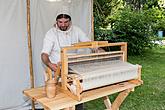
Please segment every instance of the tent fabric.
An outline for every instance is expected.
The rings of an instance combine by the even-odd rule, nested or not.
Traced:
[[[21,104],[25,101],[22,94],[22,89],[30,87],[29,78],[28,54],[27,38],[26,23],[26,11],[25,9],[26,5],[26,1],[22,0],[0,0],[0,25],[1,23],[0,30],[0,48],[1,52],[0,59],[0,98],[0,109],[5,108],[6,108]]]
[[[0,78],[0,110],[14,110],[22,109],[24,104],[25,106],[28,99],[21,93],[25,89],[30,88],[30,76],[28,52],[27,24],[26,5],[26,0],[0,0],[0,25],[1,23],[0,32],[0,48],[1,52],[0,59],[0,68],[1,66],[0,73],[1,77]],[[49,29],[53,26],[55,17],[59,8],[65,4],[70,7],[72,20],[74,24],[80,27],[87,34],[90,39],[92,35],[91,32],[91,14],[92,14],[91,10],[92,6],[91,4],[91,0],[30,0],[31,4],[30,8],[31,14],[30,13],[31,19],[31,37],[32,47],[33,67],[35,83],[35,87],[40,86],[44,84],[43,70],[43,66],[41,62],[40,55],[42,49],[42,45],[45,34]]]

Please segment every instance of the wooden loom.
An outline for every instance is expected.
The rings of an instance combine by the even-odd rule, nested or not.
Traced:
[[[100,98],[103,98],[105,106],[106,106],[106,110],[119,110],[120,105],[121,105],[124,100],[134,88],[142,84],[143,83],[141,79],[141,67],[142,66],[138,65],[127,64],[127,43],[122,42],[118,43],[109,43],[105,41],[101,42],[97,42],[96,41],[92,42],[88,42],[76,44],[73,46],[63,48],[61,54],[61,64],[58,64],[58,71],[57,71],[54,79],[56,79],[58,74],[59,75],[61,76],[61,80],[59,84],[58,82],[57,89],[57,93],[56,97],[52,98],[48,98],[46,95],[45,86],[31,89],[24,90],[23,93],[34,101],[41,103],[44,108],[44,110],[60,110],[65,108],[65,110],[75,110],[74,106],[78,104],[86,102]],[[123,70],[121,64],[124,65],[123,64],[129,67],[137,67],[136,70],[136,77],[129,78],[121,81],[121,80],[113,82],[109,84],[103,85],[89,89],[89,88],[84,89],[83,83],[85,82],[82,74],[77,73],[82,71],[75,72],[73,67],[79,67],[79,64],[85,64],[83,63],[88,61],[89,65],[94,64],[94,66],[97,66],[93,61],[105,59],[114,61],[117,60],[114,65],[108,65],[109,67],[108,71],[112,73],[112,70],[117,70],[126,71],[124,70]],[[67,53],[68,51],[76,49],[89,48],[97,51],[96,47],[97,48],[102,48],[100,47],[105,48],[106,52],[94,53],[82,54],[73,54]],[[114,100],[112,104],[108,96],[115,93],[119,93],[115,100]],[[115,46],[120,46],[119,50],[107,52],[108,49],[104,47],[113,47]],[[49,80],[53,80],[51,72],[48,69],[47,74]],[[75,85],[76,84],[75,88],[76,87],[75,91],[73,91],[71,86],[73,85],[73,81]],[[104,69],[107,68],[103,61],[103,63],[100,63],[105,66]],[[97,70],[96,71],[100,70],[98,67],[93,69]],[[119,68],[113,68],[117,66],[115,64],[119,65]],[[68,68],[71,68],[72,70],[68,70]],[[92,61],[92,63],[89,63],[89,61]],[[123,67],[127,70],[128,68]],[[99,66],[101,68],[104,66]],[[60,68],[61,66],[61,70],[60,72]],[[106,60],[102,60],[105,61],[106,63]],[[84,70],[84,67],[83,69],[80,70]],[[102,74],[104,73],[103,71]]]
[[[135,87],[142,84],[141,75],[141,67],[142,66],[138,65],[127,64],[127,43],[123,42],[117,43],[109,43],[106,41],[95,41],[91,42],[84,42],[76,44],[72,46],[66,47],[62,49],[61,54],[61,64],[58,64],[58,70],[55,75],[56,80],[59,74],[61,78],[60,84],[59,82],[58,85],[59,90],[73,99],[82,102],[86,100],[87,94],[91,94],[92,95],[91,93],[96,94],[92,92],[95,91],[99,92],[100,97],[103,97],[103,99],[107,109],[112,110],[117,110],[127,96],[134,88]],[[94,87],[87,87],[85,90],[83,85],[82,87],[84,75],[77,73],[82,71],[74,71],[74,65],[83,65],[85,61],[89,63],[87,67],[91,64],[90,62],[93,64],[96,64],[92,62],[96,60],[103,60],[103,63],[100,64],[105,67],[104,69],[108,67],[104,65],[104,62],[107,62],[107,60],[112,60],[111,65],[107,65],[110,66],[108,70],[109,74],[111,72],[110,71],[115,69],[119,69],[122,67],[119,65],[123,64],[127,67],[120,71],[126,71],[130,67],[135,67],[137,68],[133,68],[135,73],[131,78],[125,79],[120,80],[115,82],[110,82],[109,84],[105,84]],[[95,50],[95,53],[100,48],[105,48],[106,46],[106,52],[104,51],[96,53],[81,54],[71,54],[67,52],[79,49],[89,48],[93,50]],[[112,89],[113,87],[115,92],[120,92],[115,101],[114,101],[112,105],[107,95],[105,97],[104,91],[106,90],[110,92],[112,90],[108,90],[107,88]],[[114,47],[116,46],[120,47],[119,50],[107,52],[107,47]],[[52,77],[49,70],[49,73],[48,71],[46,72],[50,75],[47,75]],[[115,68],[113,67],[118,67],[116,66],[120,66],[119,68]],[[134,86],[130,86],[131,84],[135,84]],[[101,69],[99,69],[93,68],[97,70],[96,71]],[[73,70],[71,70],[67,68],[71,68]],[[75,88],[72,88],[73,84]],[[112,62],[115,61],[114,65]],[[61,66],[61,70],[60,72],[60,68]],[[122,91],[120,90],[122,87]],[[100,66],[96,67],[99,68]],[[116,88],[120,87],[119,88],[119,89]],[[126,63],[127,65],[124,64]],[[82,67],[78,68],[79,69]],[[96,73],[91,73],[94,74]],[[51,79],[53,78],[48,78]],[[92,97],[95,98],[97,97]]]
[[[137,67],[133,69],[136,71],[135,75],[127,79],[123,79],[116,82],[107,83],[102,85],[98,85],[95,87],[88,87],[85,89],[84,90],[84,86],[82,86],[84,75],[80,74],[72,68],[70,68],[74,70],[71,70],[67,69],[71,67],[74,65],[81,65],[85,62],[93,61],[98,60],[102,60],[106,59],[114,61],[117,59],[118,59],[119,63],[116,64],[127,62],[127,43],[123,42],[117,43],[109,43],[106,41],[94,41],[92,42],[82,42],[68,47],[62,48],[61,55],[61,83],[60,87],[62,92],[79,101],[81,101],[83,97],[83,93],[87,91],[88,91],[102,87],[111,86],[111,84],[119,83],[120,82],[127,81],[137,83],[142,83],[141,78],[141,66],[139,65],[133,65]],[[89,48],[93,50],[97,50],[100,48],[114,47],[119,45],[120,49],[116,51],[102,52],[95,53],[81,54],[71,54],[67,52],[69,51],[73,51],[73,50]],[[111,71],[111,67],[114,65],[112,63],[110,67],[109,67],[108,71]],[[129,63],[124,71],[131,66],[132,66]],[[82,68],[83,71],[86,68]],[[74,84],[74,88],[72,87]],[[104,64],[102,67],[105,66]],[[97,70],[99,67],[98,65]],[[88,85],[90,82],[88,83],[87,81]],[[89,66],[88,64],[87,67]]]

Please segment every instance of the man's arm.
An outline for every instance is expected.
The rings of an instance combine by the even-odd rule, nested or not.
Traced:
[[[57,65],[50,62],[49,55],[45,53],[42,53],[41,56],[42,62],[47,66],[53,71],[56,71],[57,67]]]

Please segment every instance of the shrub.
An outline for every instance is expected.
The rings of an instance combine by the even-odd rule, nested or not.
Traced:
[[[128,42],[128,53],[131,54],[142,54],[145,48],[150,47],[148,48],[152,47],[153,43],[151,41],[150,36],[153,36],[152,29],[151,30],[152,25],[152,21],[150,20],[150,16],[146,15],[144,12],[140,11],[134,11],[129,8],[125,8],[117,14],[114,16],[117,16],[115,21],[114,22],[112,26],[112,29],[113,35],[110,40],[113,42],[117,42],[121,41]]]
[[[113,15],[108,16],[105,21],[109,21],[110,28],[108,29],[106,28],[105,24],[103,28],[100,21],[98,25],[98,20],[99,22],[97,15],[95,18],[95,40],[107,40],[110,42],[119,42],[121,41],[128,42],[128,53],[131,54],[142,54],[145,49],[148,48],[152,48],[154,45],[155,47],[154,40],[158,40],[157,33],[158,29],[159,30],[165,31],[165,12],[161,9],[154,7],[147,10],[142,10],[136,11],[138,10],[132,10],[131,8],[127,7],[120,10],[116,13]]]
[[[151,8],[147,10],[146,9],[144,13],[146,14],[144,15],[149,15],[150,17],[151,22],[152,20],[152,29],[155,35],[157,35],[157,31],[162,30],[160,31],[165,31],[165,10],[164,9],[160,9],[156,7],[152,7],[154,8]]]

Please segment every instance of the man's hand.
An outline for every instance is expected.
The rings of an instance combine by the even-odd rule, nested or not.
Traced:
[[[56,72],[57,68],[57,65],[50,62],[49,57],[50,56],[46,53],[42,53],[41,56],[41,58],[44,64],[48,66],[52,71]]]
[[[48,63],[48,67],[53,71],[56,72],[57,69],[57,65],[52,63]]]

